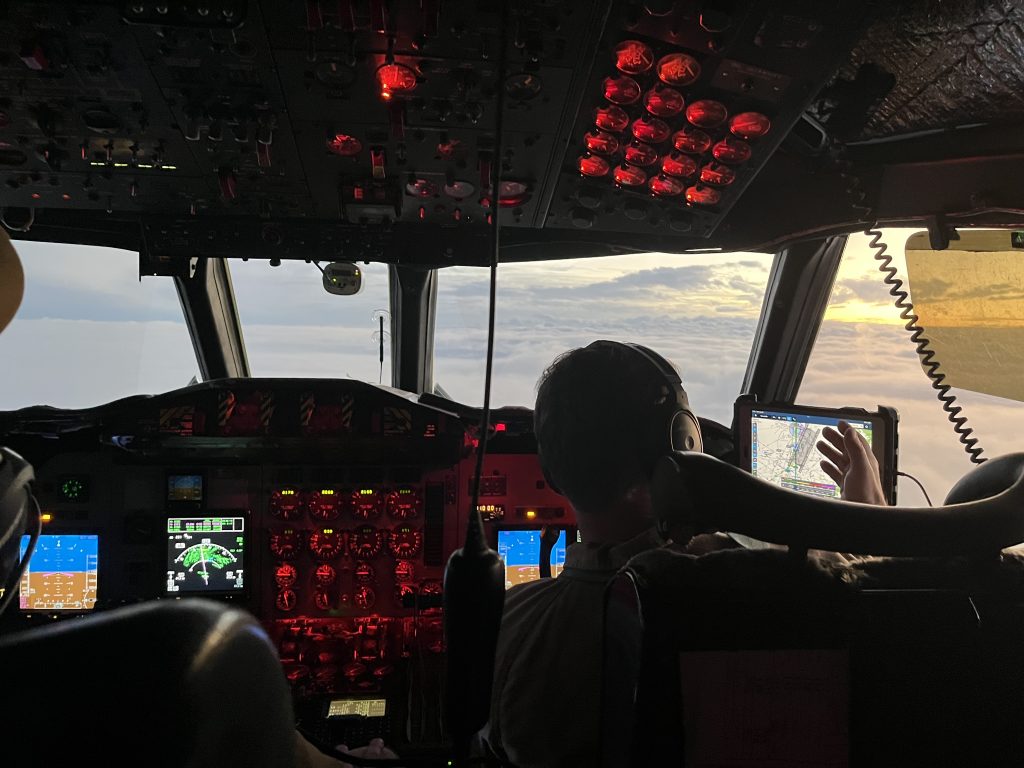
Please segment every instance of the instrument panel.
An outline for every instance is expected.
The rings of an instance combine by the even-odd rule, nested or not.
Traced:
[[[232,603],[255,614],[269,633],[294,694],[297,714],[309,731],[335,743],[380,735],[394,744],[441,744],[441,691],[445,650],[441,593],[445,562],[460,544],[469,510],[477,426],[474,415],[416,401],[405,393],[354,381],[250,380],[205,383],[155,397],[133,398],[89,411],[25,410],[0,416],[2,440],[34,463],[48,552],[75,564],[84,554],[66,549],[89,544],[88,561],[73,578],[91,580],[86,586],[55,581],[44,567],[32,570],[31,609],[7,612],[4,629],[21,628],[151,599],[205,598]],[[479,503],[494,547],[501,527],[574,526],[571,507],[544,483],[533,446],[529,410],[496,411],[494,431]],[[88,602],[62,602],[87,588]]]

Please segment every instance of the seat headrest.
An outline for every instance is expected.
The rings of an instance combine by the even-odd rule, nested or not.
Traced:
[[[24,290],[24,274],[20,260],[5,230],[0,226],[0,332],[2,332],[14,317],[22,301]]]

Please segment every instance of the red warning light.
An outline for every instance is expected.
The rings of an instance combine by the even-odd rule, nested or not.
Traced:
[[[594,155],[585,155],[578,158],[577,163],[577,168],[582,175],[590,177],[602,177],[608,174],[610,170],[610,166],[607,160],[602,157]]]
[[[680,195],[685,191],[685,185],[681,180],[668,176],[661,175],[651,178],[648,185],[651,192],[660,197],[672,197]]]
[[[437,146],[437,154],[442,158],[448,160],[453,159],[459,150],[462,143],[460,139],[450,139],[452,140],[440,142]]]
[[[377,70],[376,77],[380,91],[381,99],[390,100],[394,94],[404,94],[411,93],[417,87],[417,80],[415,71],[406,65],[392,63],[383,65]]]
[[[666,122],[658,118],[652,117],[642,117],[633,122],[632,127],[632,132],[635,138],[641,141],[656,144],[663,142],[668,139],[671,130]]]
[[[630,77],[629,76],[608,77],[603,81],[604,96],[610,103],[621,105],[632,104],[639,100],[641,93],[641,89],[638,83]]]
[[[345,134],[340,133],[327,140],[327,150],[334,154],[343,157],[353,157],[357,155],[362,151],[363,147],[362,143],[355,137]]]
[[[641,186],[647,181],[647,173],[641,169],[627,165],[621,165],[615,168],[613,175],[616,184],[624,186],[636,187]]]
[[[686,86],[697,80],[701,73],[701,66],[695,58],[684,53],[674,53],[662,57],[657,64],[656,71],[659,79],[666,84],[672,86]]]
[[[599,154],[608,155],[616,153],[620,147],[620,142],[616,137],[609,133],[601,131],[595,131],[586,133],[585,140],[586,148],[591,152]]]
[[[751,155],[751,146],[745,142],[734,138],[726,137],[715,144],[712,150],[712,154],[714,158],[724,163],[739,164],[743,163],[750,159]]]
[[[719,191],[713,188],[700,185],[695,185],[686,190],[685,196],[688,203],[702,205],[715,205],[720,201],[721,195]]]
[[[700,100],[690,104],[686,109],[686,117],[689,122],[697,127],[708,128],[717,126],[724,122],[728,116],[727,108],[719,102],[712,100]]]
[[[644,103],[648,112],[658,117],[671,117],[680,113],[685,105],[684,97],[680,92],[674,89],[662,86],[656,86],[645,94]]]
[[[614,52],[615,56],[616,68],[625,74],[636,75],[650,70],[654,63],[654,55],[652,50],[648,45],[636,40],[626,40],[617,45]]]
[[[700,179],[703,183],[719,186],[726,186],[732,183],[735,179],[735,171],[728,166],[718,163],[710,163],[701,168]]]
[[[769,132],[771,125],[769,118],[761,113],[753,112],[744,112],[733,116],[729,123],[730,131],[736,136],[748,140],[761,137]]]
[[[647,167],[656,163],[658,159],[658,153],[652,146],[638,142],[634,142],[627,147],[625,154],[625,160],[630,165]]]
[[[689,156],[681,153],[673,152],[663,158],[661,166],[663,173],[673,176],[680,177],[689,177],[694,175],[697,170],[697,164],[695,160]]]
[[[711,137],[706,133],[697,129],[687,127],[678,131],[673,135],[672,140],[674,147],[681,152],[693,154],[701,154],[707,151],[711,145]]]
[[[603,108],[596,109],[595,120],[595,124],[599,129],[615,133],[620,133],[629,125],[629,116],[625,111],[615,105]]]

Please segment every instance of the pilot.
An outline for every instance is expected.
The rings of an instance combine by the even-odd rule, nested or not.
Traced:
[[[563,354],[544,372],[539,382],[534,421],[540,461],[548,481],[567,497],[575,511],[582,542],[568,549],[562,575],[512,587],[506,594],[504,615],[497,648],[490,720],[479,736],[491,751],[521,768],[588,766],[598,765],[604,590],[607,582],[632,556],[667,543],[656,532],[651,505],[650,480],[654,464],[665,450],[659,436],[673,432],[671,424],[659,423],[668,413],[685,411],[691,422],[689,445],[672,445],[678,449],[701,450],[699,431],[682,386],[670,386],[664,369],[674,370],[669,362],[647,348],[602,341]],[[839,430],[829,430],[819,447],[825,457],[821,467],[843,488],[844,499],[874,503],[885,503],[873,455],[856,430],[841,424]],[[739,545],[725,533],[701,534],[686,544],[686,551],[695,555]]]

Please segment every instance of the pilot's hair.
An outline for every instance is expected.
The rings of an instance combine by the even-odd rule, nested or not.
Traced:
[[[649,445],[653,420],[658,418],[657,400],[663,384],[652,365],[627,348],[614,345],[572,349],[559,356],[543,373],[538,383],[534,422],[540,460],[549,481],[572,502],[577,511],[587,514],[624,496],[629,489],[648,480],[661,446]]]

